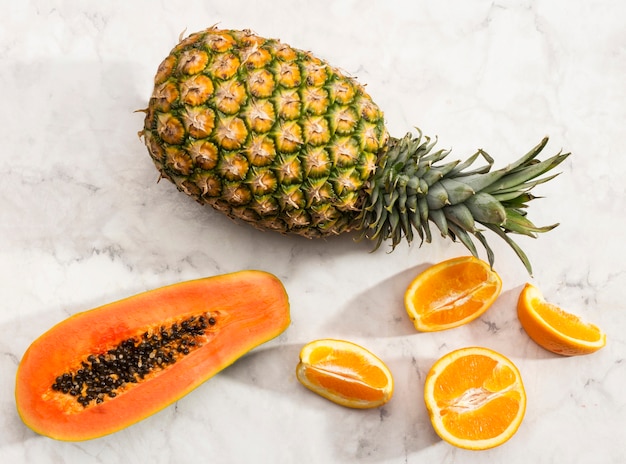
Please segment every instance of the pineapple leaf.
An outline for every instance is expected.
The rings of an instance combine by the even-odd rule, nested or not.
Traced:
[[[558,224],[548,225],[550,226],[537,227],[521,213],[513,209],[507,209],[507,219],[504,225],[502,226],[505,230],[520,234],[526,235],[531,237],[536,238],[536,233],[543,233],[551,230],[558,226]]]
[[[544,137],[540,143],[534,147],[527,153],[515,162],[510,164],[503,169],[502,171],[511,172],[517,169],[522,166],[525,166],[538,156],[548,142],[548,137]]]
[[[460,177],[467,176],[475,174],[483,174],[489,172],[494,162],[493,158],[480,148],[478,151],[463,162],[456,166],[450,173],[450,175],[456,177]],[[479,155],[483,156],[483,158],[487,161],[487,165],[481,167],[473,171],[464,171],[473,164]]]
[[[552,169],[562,162],[568,155],[564,155],[560,154],[538,163],[533,163],[519,170],[516,170],[501,178],[501,180],[492,184],[484,189],[482,190],[488,193],[495,193],[499,191],[508,191],[506,189],[517,188],[525,182],[531,179],[533,179]]]
[[[515,185],[507,189],[501,189],[496,192],[492,192],[492,194],[505,194],[518,193],[530,190],[536,186],[547,182],[561,174],[557,173],[550,176],[537,179],[531,182],[526,182],[521,184]]]
[[[471,253],[474,256],[478,258],[478,252],[475,245],[472,240],[469,234],[462,228],[457,226],[453,224],[450,224],[449,227],[451,231],[461,242]]]
[[[486,228],[487,227],[503,239],[513,249],[524,265],[529,275],[532,276],[532,267],[529,260],[527,256],[518,244],[514,241],[500,228],[492,224],[486,224]]]
[[[448,221],[454,223],[461,228],[473,234],[476,231],[474,218],[470,210],[463,204],[445,206],[442,210],[444,214]]]
[[[500,225],[506,221],[506,211],[502,203],[493,196],[487,193],[480,192],[469,198],[464,203],[469,209],[476,221],[483,223],[491,223]]]
[[[534,232],[535,228],[533,224],[527,219],[522,215],[511,209],[507,209],[507,218],[505,222],[502,226],[506,231],[512,232],[529,236],[533,238],[537,238]]]
[[[482,232],[477,229],[477,223],[485,226],[508,243],[518,256],[530,274],[532,270],[528,258],[521,248],[510,238],[509,233],[523,234],[532,237],[552,229],[557,225],[537,227],[526,217],[526,209],[529,202],[537,197],[529,193],[533,188],[554,178],[559,174],[543,175],[565,160],[570,154],[558,154],[543,161],[535,159],[548,142],[547,137],[519,159],[501,169],[490,171],[494,161],[485,151],[479,150],[463,162],[437,163],[450,153],[442,150],[433,151],[435,141],[423,136],[420,131],[418,137],[407,136],[400,140],[392,139],[387,152],[370,182],[374,186],[362,209],[361,226],[366,236],[377,241],[376,249],[382,241],[389,239],[393,248],[404,238],[410,243],[418,235],[422,244],[431,242],[432,236],[430,222],[434,223],[444,237],[461,241],[475,256],[477,252],[472,235],[484,246],[491,266],[494,261],[494,254]],[[481,155],[487,164],[472,168]]]
[[[500,193],[492,194],[493,198],[494,198],[503,204],[506,204],[506,206],[511,206],[526,207],[525,203],[526,203],[534,199],[539,198],[529,193],[523,193],[519,191],[514,191],[507,193]]]
[[[493,251],[489,245],[486,238],[480,231],[477,231],[473,234],[476,236],[483,246],[485,248],[490,266],[493,267],[495,260],[494,252]]]
[[[439,183],[435,183],[430,187],[426,198],[429,210],[438,210],[442,208],[447,205],[451,204],[448,197],[448,194],[444,187]]]
[[[429,218],[439,229],[441,233],[442,237],[448,236],[448,222],[445,215],[441,209],[437,209],[429,211]]]
[[[453,205],[455,205],[463,202],[476,193],[472,188],[463,182],[457,180],[453,178],[445,178],[441,180],[440,184],[445,190],[450,203]]]

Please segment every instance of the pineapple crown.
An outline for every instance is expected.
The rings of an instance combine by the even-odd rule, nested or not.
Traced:
[[[430,242],[432,238],[430,222],[435,224],[443,236],[462,242],[474,256],[479,256],[472,235],[482,244],[486,251],[489,263],[493,267],[494,255],[482,231],[490,230],[507,242],[513,249],[531,276],[532,269],[529,259],[520,247],[511,237],[511,233],[535,237],[540,233],[549,231],[559,224],[537,227],[526,216],[527,203],[536,198],[529,192],[532,188],[559,175],[541,176],[563,162],[570,155],[561,153],[542,161],[535,159],[549,141],[547,137],[518,160],[501,169],[492,171],[493,159],[481,149],[464,162],[456,161],[436,165],[449,154],[449,150],[433,150],[436,142],[418,131],[417,137],[409,133],[401,139],[392,138],[367,191],[368,196],[359,219],[363,238],[376,240],[375,250],[385,241],[391,239],[392,250],[405,237],[410,244],[416,232],[422,242]],[[469,169],[480,156],[488,163],[475,169]]]

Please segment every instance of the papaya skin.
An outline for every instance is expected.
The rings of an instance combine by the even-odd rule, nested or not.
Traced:
[[[187,281],[148,291],[74,315],[54,326],[34,341],[26,351],[18,367],[15,393],[17,410],[24,423],[38,434],[62,441],[79,441],[97,438],[119,431],[167,407],[256,347],[280,335],[290,324],[289,300],[284,287],[277,277],[263,271],[248,270],[233,273]],[[147,328],[201,314],[208,314],[213,318],[200,346],[176,362],[130,386],[115,397],[86,407],[73,403],[71,398],[60,401],[61,393],[51,391],[56,377],[77,365],[89,354],[106,352],[108,348],[127,339],[140,336]]]

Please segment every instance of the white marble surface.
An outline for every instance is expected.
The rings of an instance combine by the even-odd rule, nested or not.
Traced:
[[[0,20],[0,141],[0,290],[0,461],[6,463],[124,463],[128,462],[305,463],[626,463],[625,343],[626,339],[625,151],[626,88],[626,3],[619,1],[571,0],[385,1],[314,2],[275,0],[268,2],[170,0],[93,2],[35,0],[2,2]],[[505,282],[502,296],[482,318],[458,329],[432,334],[416,334],[402,307],[403,288],[425,265],[465,253],[463,246],[440,240],[425,246],[401,246],[392,253],[368,253],[369,246],[344,237],[323,241],[285,238],[237,224],[177,193],[169,182],[156,183],[158,175],[137,135],[143,115],[133,111],[146,105],[156,68],[183,30],[195,31],[216,23],[231,28],[248,28],[313,52],[360,78],[385,112],[390,132],[399,137],[416,125],[464,158],[479,147],[487,150],[501,167],[549,134],[548,152],[573,151],[558,179],[538,188],[544,199],[532,203],[530,216],[538,225],[559,221],[561,226],[537,240],[520,240],[535,266],[532,280],[509,248],[495,240],[496,268]],[[273,272],[284,281],[292,303],[292,326],[279,338],[254,351],[163,412],[112,436],[83,443],[62,443],[38,436],[25,427],[16,414],[13,394],[15,370],[24,351],[40,333],[71,314],[148,289],[182,280],[254,267]],[[476,344],[494,348],[511,358],[522,371],[528,395],[528,411],[519,432],[505,445],[483,453],[458,450],[439,440],[431,428],[422,399],[424,377],[433,361],[452,349]],[[338,337],[364,344],[387,362],[397,379],[394,399],[380,410],[356,411],[338,407],[299,386],[293,373],[301,345],[320,337]],[[586,357],[562,358],[539,349],[519,327],[514,306],[521,286],[530,279],[549,299],[601,325],[609,333],[606,349]]]

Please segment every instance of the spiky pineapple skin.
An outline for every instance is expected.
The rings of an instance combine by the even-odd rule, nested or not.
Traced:
[[[309,53],[289,46],[277,40],[262,38],[249,31],[221,30],[214,27],[188,36],[177,45],[158,67],[141,135],[161,176],[172,181],[180,191],[235,218],[241,219],[259,228],[316,237],[339,234],[360,226],[358,219],[367,195],[369,183],[385,150],[389,136],[385,128],[383,113],[357,81]]]

